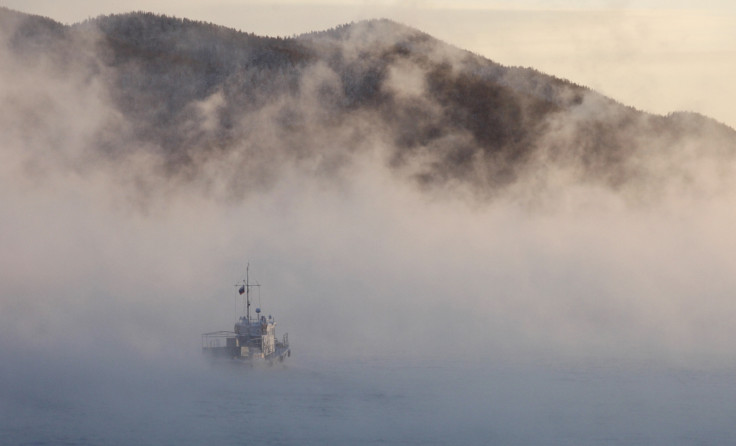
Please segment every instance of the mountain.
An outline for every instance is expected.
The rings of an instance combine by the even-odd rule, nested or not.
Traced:
[[[486,200],[529,179],[540,187],[555,186],[554,170],[581,182],[632,190],[690,176],[688,160],[708,158],[732,162],[736,151],[736,130],[694,113],[652,115],[621,104],[584,87],[528,68],[508,67],[444,43],[424,33],[388,20],[370,20],[289,38],[262,37],[206,23],[146,13],[103,16],[70,26],[1,8],[0,13],[0,45],[4,48],[2,78],[7,87],[3,90],[7,107],[0,124],[7,132],[4,143],[59,155],[75,170],[95,169],[102,164],[125,165],[131,158],[144,159],[153,170],[138,175],[137,183],[145,182],[145,175],[201,184],[205,190],[217,188],[236,198],[277,181],[285,164],[321,176],[340,175],[359,155],[378,151],[386,168],[426,189],[461,187]]]

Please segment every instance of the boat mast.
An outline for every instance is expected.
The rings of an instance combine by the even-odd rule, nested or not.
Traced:
[[[246,300],[247,304],[246,309],[246,316],[248,321],[250,321],[249,312],[250,305],[249,294],[250,289],[249,278],[249,264],[248,262],[246,269],[246,277],[245,281],[246,293]]]
[[[251,304],[250,305],[250,300],[249,296],[251,287],[258,287],[261,285],[256,282],[256,284],[250,284],[249,279],[249,262],[246,267],[246,277],[240,289],[242,295],[245,291],[246,297],[246,315],[247,321],[250,321],[249,309]]]

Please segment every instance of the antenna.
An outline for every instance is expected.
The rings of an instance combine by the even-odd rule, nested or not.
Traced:
[[[249,308],[251,304],[250,301],[250,291],[251,287],[260,287],[259,283],[251,284],[249,281],[249,262],[246,267],[246,276],[245,280],[243,280],[242,284],[235,284],[236,287],[240,286],[239,291],[241,295],[245,293],[246,313],[246,317],[248,322],[250,322]]]

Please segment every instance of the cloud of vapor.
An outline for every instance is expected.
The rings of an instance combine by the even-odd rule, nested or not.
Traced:
[[[182,168],[173,168],[165,149],[135,137],[139,125],[121,111],[110,88],[115,73],[102,62],[62,71],[55,64],[27,63],[10,51],[2,53],[0,92],[5,106],[0,117],[0,284],[0,347],[8,354],[64,355],[82,360],[114,363],[120,359],[191,361],[198,353],[201,332],[231,329],[238,300],[235,286],[250,261],[252,277],[261,283],[259,305],[277,318],[279,334],[288,331],[295,353],[359,357],[395,356],[510,359],[603,357],[693,364],[697,361],[729,361],[736,303],[729,297],[733,290],[734,202],[731,161],[712,146],[708,156],[687,137],[664,148],[622,124],[620,137],[644,148],[626,162],[656,179],[615,184],[581,180],[580,165],[565,161],[579,156],[576,138],[607,107],[596,94],[584,96],[570,114],[551,114],[546,120],[542,149],[519,174],[520,179],[487,200],[476,195],[474,185],[451,179],[422,188],[415,182],[415,172],[436,164],[435,154],[455,144],[474,142],[469,132],[453,131],[418,148],[406,163],[398,163],[396,130],[364,109],[336,116],[324,103],[350,103],[350,92],[366,88],[366,82],[353,86],[326,62],[309,65],[301,71],[296,91],[276,95],[261,107],[245,110],[228,126],[234,149],[191,150]],[[376,94],[416,104],[416,120],[426,119],[428,128],[444,116],[444,106],[431,95],[421,66],[400,60],[376,75],[382,80]],[[233,105],[227,91],[231,84],[187,103],[184,133],[207,142],[220,133],[224,113]],[[338,51],[359,76],[372,71],[359,63],[370,39],[353,33]],[[427,59],[448,62],[455,71],[462,58],[438,46]]]

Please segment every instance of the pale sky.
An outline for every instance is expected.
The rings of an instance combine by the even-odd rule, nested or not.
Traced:
[[[371,18],[386,17],[417,28],[458,47],[472,51],[504,65],[528,66],[594,89],[619,101],[645,111],[661,114],[679,110],[697,111],[736,128],[736,108],[732,103],[736,94],[736,2],[729,0],[647,0],[641,1],[607,0],[488,0],[374,1],[286,0],[279,2],[248,0],[72,0],[61,2],[54,0],[0,0],[0,5],[24,12],[43,15],[68,24],[105,14],[135,11],[147,11],[211,22],[257,34],[286,36],[330,28],[343,23]]]

